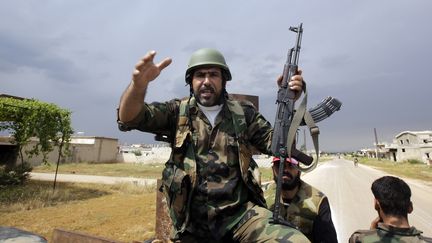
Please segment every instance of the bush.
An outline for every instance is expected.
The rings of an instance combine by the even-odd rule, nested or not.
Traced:
[[[29,177],[32,170],[32,166],[28,163],[25,162],[21,164],[13,166],[13,167],[0,166],[0,188],[3,187],[10,185],[19,185],[24,183]]]
[[[411,164],[422,164],[424,163],[419,160],[415,159],[409,159],[405,161]]]
[[[142,152],[139,150],[135,150],[132,152],[136,155],[134,156],[142,156]]]

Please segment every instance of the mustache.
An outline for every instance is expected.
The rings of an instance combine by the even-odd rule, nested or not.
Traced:
[[[288,178],[292,179],[295,177],[289,173],[283,173],[283,176],[290,177]]]
[[[202,85],[204,86],[200,87],[199,91],[202,92],[204,92],[209,91],[214,93],[215,91],[215,90],[212,86],[208,86]]]
[[[198,91],[202,93],[205,92],[209,92],[214,93],[215,91],[213,88],[209,87],[205,88],[198,89],[200,90]]]
[[[290,180],[295,178],[294,177],[292,174],[288,173],[283,173],[282,176],[283,177],[285,176],[288,177]],[[278,174],[274,175],[274,177],[276,180],[278,176],[276,175]]]

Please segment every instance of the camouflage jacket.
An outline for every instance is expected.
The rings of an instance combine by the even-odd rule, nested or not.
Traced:
[[[337,242],[337,235],[332,221],[329,203],[325,195],[320,191],[303,181],[301,181],[300,187],[296,195],[289,204],[282,203],[280,211],[281,216],[286,220],[297,226],[299,230],[309,238],[313,242]],[[271,183],[265,193],[265,198],[272,211],[274,210],[274,204],[276,192],[276,183]]]
[[[186,230],[199,235],[210,232],[216,238],[221,237],[229,230],[237,224],[248,208],[255,204],[266,206],[260,184],[258,167],[252,158],[252,147],[264,153],[269,153],[272,133],[272,128],[270,123],[248,103],[227,100],[221,111],[216,118],[214,128],[198,107],[193,97],[190,101],[186,98],[181,100],[173,100],[163,103],[157,103],[145,104],[141,112],[133,121],[120,125],[121,130],[137,129],[146,132],[169,136],[172,147],[172,152],[170,158],[167,162],[162,176],[163,182],[162,190],[165,194],[175,230],[175,237]]]
[[[375,242],[404,243],[411,243],[432,242],[430,238],[422,237],[422,231],[417,230],[415,227],[407,228],[399,228],[393,227],[379,222],[377,229],[373,230],[358,230],[352,234],[349,240],[350,243],[371,243]]]

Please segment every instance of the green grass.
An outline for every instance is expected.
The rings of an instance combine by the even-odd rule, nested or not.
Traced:
[[[84,200],[109,194],[107,190],[92,188],[85,188],[73,185],[73,184],[58,183],[56,190],[52,190],[53,186],[52,182],[29,181],[23,185],[8,186],[0,190],[0,213],[11,212],[22,210],[29,210],[37,208],[47,207],[56,205],[59,203],[78,200]]]
[[[154,189],[153,187],[136,186],[130,183],[122,183],[111,185],[76,183],[62,183],[57,182],[55,191],[53,188],[53,182],[38,181],[30,180],[23,185],[17,185],[4,187],[0,192],[0,213],[13,212],[23,210],[28,210],[46,207],[54,206],[62,203],[83,200],[100,197],[111,194],[116,193],[138,194],[148,192]]]
[[[139,186],[130,183],[110,185],[67,183],[58,183],[55,192],[52,191],[52,182],[30,181],[23,186],[8,186],[0,190],[0,225],[15,227],[33,232],[43,236],[50,240],[54,229],[59,228],[77,232],[81,232],[110,239],[127,242],[148,239],[155,235],[155,214],[156,188]]]
[[[261,168],[259,169],[261,173],[261,182],[263,182],[272,181],[273,179],[273,175],[272,168]]]
[[[397,176],[428,181],[432,182],[432,167],[420,162],[411,160],[412,161],[400,162],[396,162],[384,159],[379,160],[371,158],[363,158],[359,157],[359,163],[361,163]]]
[[[66,164],[60,164],[59,166],[58,173],[71,174],[97,175],[106,176],[113,176],[132,177],[143,178],[156,179],[161,177],[161,174],[164,167],[163,163],[146,164],[136,163],[68,163]],[[33,168],[33,172],[51,173],[55,173],[56,166],[49,164],[38,166]]]

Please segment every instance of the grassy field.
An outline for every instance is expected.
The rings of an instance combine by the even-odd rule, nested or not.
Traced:
[[[51,240],[53,228],[62,228],[68,230],[82,232],[124,242],[130,242],[134,240],[141,241],[152,238],[155,233],[155,203],[156,195],[155,188],[141,187],[130,184],[108,185],[62,183],[58,184],[56,192],[52,192],[52,183],[34,181],[30,181],[23,186],[3,188],[0,192],[0,225],[16,227],[42,235]],[[127,176],[151,178],[159,178],[164,164],[98,164],[82,163],[80,164],[62,164],[59,168],[59,173],[87,174],[113,176]],[[403,177],[432,181],[432,169],[426,165],[415,163],[398,163],[382,160],[359,159],[360,163],[379,169],[398,176]],[[272,173],[270,168],[261,168],[262,181],[272,180]],[[55,166],[41,166],[34,168],[34,172],[55,172]]]
[[[432,182],[432,166],[429,166],[423,163],[397,162],[381,159],[382,160],[363,158],[359,158],[359,163],[361,163],[374,168],[387,172],[387,173],[402,177],[422,180]]]
[[[71,174],[97,175],[106,176],[112,176],[131,177],[144,178],[155,179],[160,178],[164,165],[163,163],[146,164],[132,163],[92,163],[68,163],[66,164],[60,164],[58,171],[58,173]],[[55,165],[48,164],[39,166],[33,168],[33,172],[50,173],[54,173],[56,168]]]
[[[155,233],[155,223],[156,197],[155,188],[136,186],[131,184],[105,185],[64,183],[58,184],[56,191],[52,192],[52,183],[34,181],[30,181],[25,186],[3,188],[0,192],[0,226],[12,226],[39,234],[51,240],[53,229],[58,228],[85,233],[124,242],[141,241],[153,237]]]

